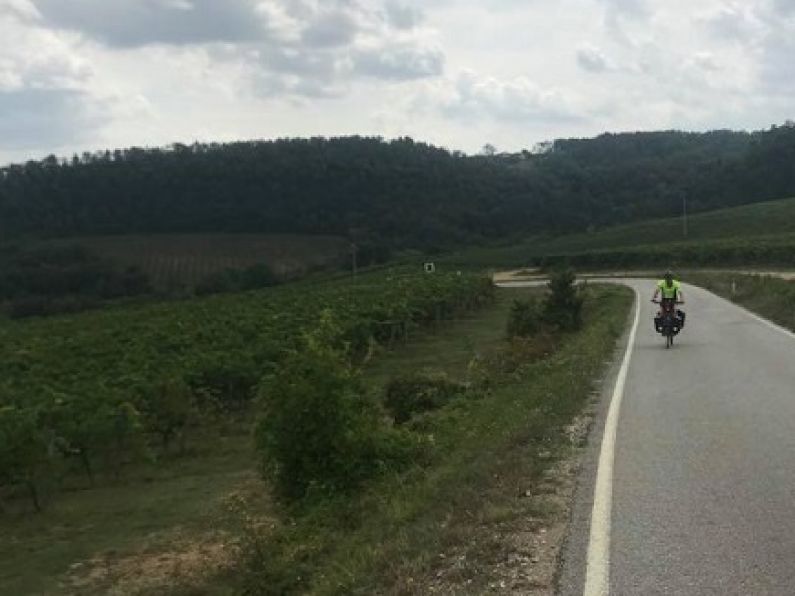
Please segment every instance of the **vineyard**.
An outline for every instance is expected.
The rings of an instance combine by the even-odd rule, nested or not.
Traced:
[[[754,266],[772,266],[791,267],[795,262],[795,218],[795,199],[784,199],[700,213],[688,217],[686,238],[681,217],[648,220],[589,232],[552,237],[544,236],[531,237],[520,243],[507,243],[502,246],[468,248],[460,254],[453,254],[443,259],[450,267],[500,267],[553,266],[559,263],[567,263],[578,268],[595,269],[667,268]]]
[[[184,444],[185,436],[224,417],[246,415],[260,379],[299,347],[304,333],[317,327],[321,321],[332,319],[338,334],[329,341],[342,349],[355,361],[364,361],[380,348],[406,339],[417,329],[449,318],[491,300],[491,281],[476,275],[418,275],[392,270],[322,285],[302,282],[274,290],[128,308],[4,325],[0,330],[0,497],[27,496],[35,508],[43,507],[42,486],[47,486],[48,494],[58,490],[53,478],[83,477],[93,483],[97,474],[117,476],[139,458],[153,459]]]
[[[552,254],[536,259],[539,264],[550,268],[560,263],[566,263],[580,268],[593,269],[629,268],[637,267],[682,268],[705,266],[710,267],[753,266],[778,266],[789,267],[795,263],[795,238],[791,234],[754,237],[744,237],[706,241],[674,242],[571,253]]]
[[[264,263],[280,278],[298,277],[314,269],[332,267],[348,260],[349,245],[344,239],[330,236],[227,234],[159,234],[161,235],[90,237],[69,239],[68,243],[82,245],[92,252],[121,265],[136,267],[145,273],[157,289],[166,290],[185,286],[192,287],[214,274],[227,270],[240,270]]]
[[[571,234],[543,240],[537,244],[542,254],[565,254],[580,253],[592,250],[613,250],[665,244],[690,240],[705,242],[724,240],[752,240],[764,237],[783,236],[794,233],[795,199],[785,199],[691,214],[687,219],[687,238],[684,234],[682,216],[662,219],[654,219],[597,230],[590,233]]]

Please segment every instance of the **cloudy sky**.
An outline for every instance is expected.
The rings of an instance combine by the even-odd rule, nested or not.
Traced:
[[[795,0],[385,0],[0,0],[0,163],[109,147],[296,136],[361,134],[391,137],[407,135],[450,148],[475,152],[488,141],[503,150],[518,150],[548,139],[626,130],[739,128],[758,129],[795,117]]]

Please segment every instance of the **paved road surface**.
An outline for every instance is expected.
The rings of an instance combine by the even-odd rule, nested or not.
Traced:
[[[627,280],[640,294],[640,323],[632,350],[617,426],[612,479],[612,514],[607,518],[609,530],[609,595],[701,594],[730,595],[795,594],[795,337],[769,326],[735,306],[703,290],[686,286],[688,325],[672,350],[666,351],[662,338],[654,333],[651,321],[654,306],[648,302],[655,284],[649,281]],[[593,433],[591,453],[586,461],[561,576],[561,594],[583,594],[596,470],[604,423],[604,412]]]

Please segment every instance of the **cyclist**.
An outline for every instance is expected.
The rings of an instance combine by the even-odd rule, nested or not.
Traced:
[[[664,275],[663,279],[658,282],[653,296],[651,301],[656,301],[659,296],[661,299],[661,308],[658,312],[655,318],[655,330],[659,333],[661,330],[662,307],[664,302],[671,302],[672,306],[678,303],[684,304],[684,298],[681,289],[681,285],[679,281],[674,278],[673,273],[669,270]],[[685,323],[685,313],[680,310],[675,310],[679,319],[679,328],[682,329]]]

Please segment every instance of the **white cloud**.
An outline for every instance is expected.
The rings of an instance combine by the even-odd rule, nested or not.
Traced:
[[[89,140],[110,120],[110,101],[91,94],[88,88],[94,73],[90,62],[73,50],[73,39],[62,37],[55,32],[30,25],[38,18],[30,2],[16,0],[0,4],[0,39],[4,40],[0,54],[0,155],[36,149],[48,153],[68,148]]]
[[[68,148],[78,146],[89,140],[96,130],[107,124],[111,115],[110,106],[83,92],[64,89],[38,89],[34,88],[8,91],[0,91],[0,144],[0,151],[26,151],[34,149],[49,153],[61,151],[66,152]]]
[[[22,25],[15,16],[28,13],[0,13],[0,37],[4,41],[0,52],[0,90],[18,90],[28,87],[43,89],[56,88],[78,88],[92,74],[90,64],[72,51],[69,41],[63,39],[51,31]],[[20,7],[22,3],[15,3],[15,8]]]
[[[111,46],[134,47],[152,43],[185,44],[201,42],[240,42],[261,39],[266,29],[266,24],[261,19],[254,0],[178,0],[37,0],[33,0],[45,25],[79,32]]]
[[[385,11],[386,9],[387,20],[390,25],[398,29],[409,30],[416,28],[421,22],[423,18],[421,11],[417,8],[391,0],[386,3]]]
[[[425,90],[413,99],[414,105],[421,109],[437,110],[446,115],[466,122],[486,118],[507,123],[526,122],[572,121],[581,117],[572,100],[558,89],[541,87],[525,77],[503,80],[488,76],[483,76],[473,71],[466,70],[453,77],[429,84]]]
[[[576,55],[578,64],[583,70],[595,73],[604,72],[615,68],[610,61],[600,49],[590,45],[584,45],[579,48]]]
[[[404,80],[417,79],[439,75],[443,73],[445,57],[441,49],[432,45],[424,46],[410,42],[384,44],[377,42],[373,44],[369,44],[359,47],[353,57],[354,63],[354,68],[357,73],[377,78]]]
[[[303,32],[302,39],[304,44],[314,47],[336,47],[349,45],[354,39],[358,32],[360,25],[353,14],[347,11],[339,9],[316,15]]]
[[[154,144],[182,141],[323,134],[400,134],[428,140],[453,148],[476,151],[487,141],[507,150],[524,148],[546,139],[628,129],[737,127],[758,128],[793,117],[795,86],[795,4],[789,0],[567,0],[553,2],[511,0],[0,0],[0,101],[4,127],[0,133],[0,160],[47,154],[57,147]]]
[[[757,11],[758,7],[747,3],[726,3],[720,5],[711,13],[701,16],[699,20],[703,22],[709,32],[717,38],[741,43],[749,41],[764,33],[764,23],[760,19]]]

